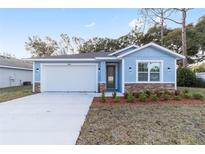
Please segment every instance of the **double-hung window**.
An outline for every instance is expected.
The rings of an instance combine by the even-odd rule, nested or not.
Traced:
[[[138,68],[137,71],[137,77],[139,82],[160,82],[161,80],[161,76],[162,76],[161,74],[162,70],[161,72],[162,67],[161,69],[162,65],[161,62],[157,61],[156,62],[154,61],[149,61],[151,62],[147,61],[140,61],[136,64],[138,65],[137,68]]]

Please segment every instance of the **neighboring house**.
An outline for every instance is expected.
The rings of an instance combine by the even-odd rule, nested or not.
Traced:
[[[35,58],[31,59],[33,62],[34,77],[33,84],[33,91],[37,92],[54,91],[68,91],[91,92],[114,91],[118,91],[123,93],[127,91],[138,92],[144,90],[167,90],[172,91],[176,89],[176,60],[185,58],[183,56],[163,47],[153,43],[150,43],[141,47],[133,45],[115,52],[104,52],[106,51],[82,53],[73,55],[50,56],[50,57]]]
[[[31,63],[27,61],[23,61],[18,59],[2,56],[0,56],[0,88],[15,86],[18,86],[23,84],[23,82],[27,81],[32,82],[32,63]]]

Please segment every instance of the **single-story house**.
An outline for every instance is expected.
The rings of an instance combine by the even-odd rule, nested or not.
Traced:
[[[36,92],[58,91],[73,92],[91,92],[114,91],[122,92],[123,93],[128,91],[137,92],[148,89],[149,90],[168,90],[172,91],[176,89],[176,64],[177,60],[185,58],[184,56],[154,43],[150,43],[140,47],[135,45],[124,48],[115,52],[106,52],[106,51],[82,53],[70,55],[48,56],[49,57],[30,58],[33,62],[33,91]]]
[[[0,88],[10,87],[15,86],[19,86],[23,84],[23,82],[30,82],[32,83],[32,63],[24,60],[25,61],[18,59],[12,58],[10,57],[0,56]]]

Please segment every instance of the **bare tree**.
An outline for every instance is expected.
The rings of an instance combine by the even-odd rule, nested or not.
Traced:
[[[152,22],[154,22],[154,24],[160,25],[161,40],[160,41],[163,46],[164,31],[165,21],[174,11],[173,9],[167,8],[144,8],[146,9],[141,9],[141,13],[144,17],[145,20],[147,20],[147,19],[151,21]]]
[[[58,50],[53,54],[56,55],[61,55],[70,54],[74,54],[78,52],[79,52],[80,46],[84,43],[84,39],[78,37],[74,37],[70,38],[67,34],[62,33],[61,35],[60,33],[60,38],[61,38],[58,44],[59,48],[59,50]]]
[[[191,9],[189,8],[175,8],[174,10],[181,13],[181,21],[177,21],[168,17],[165,18],[165,20],[169,20],[177,24],[180,24],[182,27],[182,51],[183,54],[186,58],[184,59],[183,60],[183,67],[186,67],[187,66],[187,41],[186,30],[186,26],[187,12]]]

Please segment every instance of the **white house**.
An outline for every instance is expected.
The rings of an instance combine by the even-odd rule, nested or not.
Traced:
[[[19,86],[23,84],[23,82],[27,81],[32,82],[32,63],[18,59],[8,57],[0,56],[0,88],[15,86]]]

